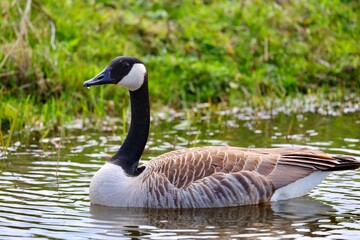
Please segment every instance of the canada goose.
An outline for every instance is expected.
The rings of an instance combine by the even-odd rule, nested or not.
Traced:
[[[305,195],[333,171],[359,168],[360,164],[355,158],[346,156],[332,156],[317,150],[302,148],[253,149],[225,146],[212,146],[183,149],[169,152],[156,157],[139,167],[138,163],[148,138],[150,119],[150,108],[149,104],[147,71],[143,63],[138,58],[121,56],[116,58],[98,75],[84,83],[85,88],[95,85],[112,84],[123,86],[129,89],[131,104],[131,122],[129,131],[125,140],[118,151],[93,177],[90,184],[90,199],[93,204],[120,207],[177,208],[207,208],[237,206],[289,199]]]

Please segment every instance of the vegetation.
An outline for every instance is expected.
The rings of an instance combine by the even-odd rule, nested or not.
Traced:
[[[76,1],[5,0],[0,2],[1,15],[0,26],[1,35],[0,40],[0,144],[9,146],[12,134],[17,130],[39,128],[46,134],[49,128],[57,129],[65,122],[75,118],[101,117],[118,112],[128,104],[125,92],[110,87],[96,88],[88,91],[82,87],[83,81],[95,75],[116,55],[136,55],[146,63],[151,80],[150,87],[152,102],[161,105],[165,104],[179,107],[198,102],[238,104],[239,99],[260,105],[270,99],[316,92],[341,98],[347,95],[350,89],[360,91],[360,56],[359,52],[360,26],[359,22],[360,10],[358,2],[354,0],[294,1],[269,1],[259,0],[249,1],[175,0],[153,1],[118,0]]]

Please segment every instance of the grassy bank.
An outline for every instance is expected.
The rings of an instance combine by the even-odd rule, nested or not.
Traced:
[[[343,98],[351,90],[360,92],[360,54],[359,50],[360,28],[359,20],[360,10],[357,1],[163,1],[42,1],[38,0],[16,1],[7,0],[0,3],[2,17],[0,21],[0,107],[1,127],[0,144],[9,145],[12,133],[23,129],[44,128],[59,128],[64,123],[76,117],[100,117],[117,113],[128,104],[125,91],[109,87],[87,90],[82,87],[82,82],[97,73],[116,55],[131,55],[140,57],[148,66],[152,102],[159,105],[164,104],[181,107],[197,102],[225,102],[235,105],[239,100],[248,101],[254,104],[262,104],[272,98],[317,92],[330,98]]]

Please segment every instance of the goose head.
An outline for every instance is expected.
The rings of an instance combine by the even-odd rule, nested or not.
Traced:
[[[112,60],[109,65],[105,67],[105,69],[93,78],[85,82],[84,83],[84,87],[90,87],[95,85],[114,84],[126,87],[131,91],[135,91],[139,89],[143,84],[145,80],[146,73],[146,69],[143,63],[138,59],[134,57],[120,56]]]
[[[149,132],[150,122],[150,108],[148,92],[147,72],[143,63],[135,57],[122,56],[114,58],[105,68],[105,69],[93,78],[84,82],[84,87],[88,88],[96,85],[113,84],[127,87],[130,93],[131,115],[131,121],[128,133],[118,152],[108,161],[115,165],[120,166],[125,173],[130,176],[137,176],[145,169],[137,166],[146,144]]]

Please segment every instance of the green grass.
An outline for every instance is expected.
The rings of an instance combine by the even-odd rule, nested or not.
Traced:
[[[113,0],[91,1],[4,1],[0,3],[2,17],[0,21],[0,113],[1,144],[8,146],[15,131],[41,129],[41,134],[46,134],[49,129],[57,129],[65,123],[75,118],[85,118],[101,119],[107,115],[121,115],[128,102],[126,91],[111,87],[93,88],[89,91],[81,86],[83,81],[95,75],[114,57],[120,55],[137,56],[145,62],[149,71],[151,100],[156,105],[168,105],[185,108],[199,102],[238,104],[239,100],[248,102],[254,106],[267,105],[275,98],[283,98],[300,94],[317,93],[328,98],[344,99],[350,91],[360,91],[360,26],[359,22],[360,6],[356,1],[347,0],[321,1],[210,1],[169,1],[117,1]]]

